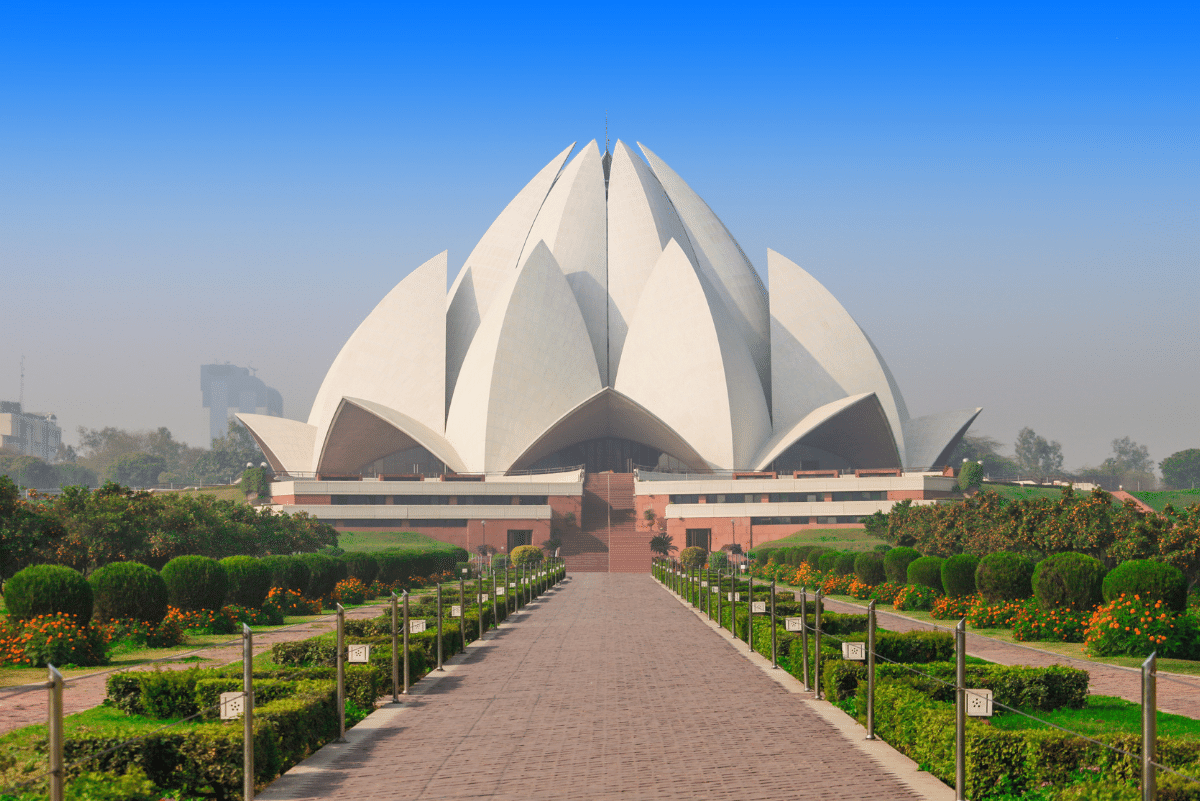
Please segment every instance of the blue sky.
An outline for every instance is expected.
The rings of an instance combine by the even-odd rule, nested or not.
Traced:
[[[0,398],[16,398],[20,355],[26,355],[26,407],[55,412],[72,437],[75,426],[167,427],[194,444],[204,437],[197,365],[214,360],[252,366],[284,394],[287,415],[303,420],[325,370],[357,322],[413,267],[448,247],[452,272],[512,195],[565,144],[603,138],[606,108],[612,136],[651,146],[708,201],[763,273],[767,246],[792,257],[826,285],[870,334],[893,369],[914,414],[982,404],[976,430],[1010,444],[1022,425],[1062,442],[1068,467],[1100,462],[1114,437],[1132,436],[1157,459],[1200,443],[1195,323],[1200,243],[1198,12],[1189,6],[797,4],[544,6],[84,5],[14,2],[0,16],[0,220]]]

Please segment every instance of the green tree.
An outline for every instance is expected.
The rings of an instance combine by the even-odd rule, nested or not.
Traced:
[[[967,434],[962,439],[950,457],[949,464],[958,465],[965,459],[972,462],[981,462],[985,476],[1002,477],[1014,476],[1019,472],[1017,463],[1012,459],[1000,453],[1001,442],[989,436]]]
[[[1016,460],[1020,469],[1043,477],[1061,474],[1063,461],[1061,445],[1057,441],[1051,442],[1038,435],[1030,427],[1025,427],[1019,433],[1015,445]]]
[[[1164,484],[1175,489],[1184,489],[1193,488],[1200,483],[1200,449],[1193,448],[1177,452],[1169,456],[1160,463]]]
[[[678,550],[678,547],[674,545],[672,537],[666,534],[658,534],[650,539],[649,545],[652,552],[661,556],[668,557],[674,552]]]
[[[167,462],[164,457],[142,452],[126,453],[109,463],[107,474],[109,479],[123,485],[145,487],[158,485],[158,476],[166,470]]]
[[[1127,436],[1122,438],[1112,440],[1113,456],[1106,459],[1105,463],[1122,472],[1132,472],[1149,473],[1153,468],[1153,462],[1150,458],[1148,448],[1133,441]]]
[[[959,487],[963,492],[973,489],[978,488],[981,484],[984,477],[984,469],[980,463],[968,461],[961,465],[957,481]]]

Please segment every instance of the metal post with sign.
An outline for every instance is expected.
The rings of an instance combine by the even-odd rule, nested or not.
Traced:
[[[250,627],[243,622],[242,630],[243,642],[243,692],[245,705],[243,715],[243,792],[245,801],[251,801],[254,797],[254,748],[253,715],[254,704],[252,666],[253,658],[253,636]]]
[[[770,617],[771,615],[771,637],[772,665],[773,669],[778,669],[777,658],[777,632],[776,609],[776,581],[773,577],[771,584]]]
[[[802,585],[799,595],[801,607],[800,611],[802,642],[802,681],[803,687],[806,692],[810,690],[809,679],[809,661],[808,638],[807,609],[807,595],[806,586]]]
[[[814,624],[814,697],[819,700],[823,698],[820,675],[821,663],[821,653],[820,649],[821,639],[822,590],[818,588],[815,598]]]
[[[483,604],[482,575],[476,582],[476,597],[478,613],[478,636],[481,641],[485,631],[485,622]]]
[[[965,692],[966,618],[961,618],[955,629],[956,672],[955,743],[955,801],[965,801],[965,740],[966,706]]]
[[[876,633],[876,600],[870,600],[868,605],[867,622],[867,701],[866,716],[867,740],[874,740],[875,665],[876,661],[875,647]]]
[[[1141,787],[1143,801],[1152,801],[1156,797],[1157,781],[1155,764],[1157,739],[1157,724],[1156,715],[1157,651],[1154,651],[1141,665],[1142,687],[1142,764]]]
[[[716,573],[717,587],[717,618],[718,628],[723,628],[723,605],[721,579],[722,572],[719,568]]]
[[[47,683],[48,693],[48,738],[47,742],[49,753],[49,798],[53,801],[63,801],[65,784],[63,710],[63,695],[65,683],[61,674],[51,663],[48,667],[49,679]]]
[[[337,656],[336,665],[337,701],[339,720],[339,735],[338,742],[345,742],[345,655],[344,616],[344,607],[338,602],[336,608],[337,621],[336,630],[336,642]]]
[[[436,603],[437,615],[437,665],[436,670],[440,671],[444,671],[443,662],[443,641],[442,618],[443,613],[442,602],[442,588],[440,580],[437,585]]]
[[[748,622],[747,633],[747,643],[749,651],[753,651],[753,627],[755,608],[755,604],[753,588],[753,583],[754,579],[751,575],[748,579],[748,588],[747,618]]]
[[[460,653],[465,653],[466,641],[466,624],[465,613],[466,609],[465,600],[465,583],[460,577],[459,586],[459,618],[460,640],[461,648]]]
[[[393,591],[390,596],[391,614],[391,640],[392,650],[391,654],[392,666],[392,685],[393,703],[399,703],[399,664],[400,656],[399,643],[398,602],[399,596]]]
[[[492,594],[493,612],[493,627],[495,628],[499,626],[498,609],[498,603],[496,591],[497,589],[496,572],[493,568],[492,577],[493,590]]]
[[[409,610],[409,594],[407,590],[403,590],[403,694],[408,695],[410,676],[410,659],[409,636],[410,623]]]

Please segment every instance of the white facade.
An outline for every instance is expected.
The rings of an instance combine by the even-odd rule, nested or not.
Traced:
[[[563,467],[587,448],[616,444],[626,453],[699,470],[928,468],[945,461],[980,410],[976,409],[911,418],[898,386],[867,334],[813,276],[785,257],[769,250],[770,296],[744,252],[710,207],[660,157],[642,145],[645,161],[623,142],[602,155],[593,140],[569,161],[574,145],[559,153],[520,191],[486,231],[446,294],[447,253],[413,270],[366,318],[332,364],[306,424],[240,415],[280,473],[366,475],[395,472],[386,465],[436,462],[452,472],[488,473]]]

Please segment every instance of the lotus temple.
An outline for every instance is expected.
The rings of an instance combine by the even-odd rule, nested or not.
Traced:
[[[769,291],[741,247],[708,205],[652,150],[618,141],[610,153],[591,142],[576,153],[574,144],[557,155],[514,197],[480,239],[448,290],[446,251],[421,264],[385,296],[344,345],[324,379],[306,423],[257,414],[239,414],[274,468],[271,503],[283,511],[304,511],[344,530],[414,530],[477,552],[484,544],[499,552],[557,537],[569,569],[576,571],[648,571],[651,536],[666,532],[678,547],[751,547],[809,527],[847,526],[904,498],[930,503],[954,489],[949,456],[981,409],[965,409],[911,418],[894,376],[865,332],[829,292],[803,268],[772,250],[765,254]]]

